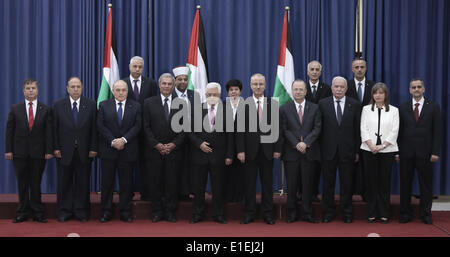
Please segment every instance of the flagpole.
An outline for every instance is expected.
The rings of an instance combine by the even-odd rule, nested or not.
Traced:
[[[362,42],[363,34],[362,36],[363,30],[363,0],[358,0],[355,16],[355,57],[362,57]]]

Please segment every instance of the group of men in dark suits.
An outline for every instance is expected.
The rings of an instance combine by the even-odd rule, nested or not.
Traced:
[[[188,67],[178,67],[173,70],[174,76],[168,73],[162,74],[158,80],[159,94],[154,80],[141,76],[145,61],[140,57],[133,57],[130,62],[130,77],[115,82],[112,88],[114,98],[100,103],[97,111],[95,102],[82,96],[82,81],[76,77],[70,78],[66,87],[68,96],[55,102],[53,111],[37,100],[38,90],[37,80],[28,79],[22,84],[26,101],[12,106],[7,122],[5,158],[13,161],[18,182],[19,200],[18,216],[12,222],[24,222],[31,214],[37,222],[46,222],[40,196],[40,183],[46,160],[56,156],[58,170],[57,215],[60,222],[75,218],[85,223],[89,218],[89,185],[92,159],[97,156],[101,159],[102,180],[101,213],[100,222],[108,222],[112,217],[112,203],[115,178],[118,170],[120,191],[119,198],[120,220],[132,222],[131,203],[133,195],[133,171],[138,165],[141,187],[141,199],[152,202],[152,222],[166,221],[177,222],[176,212],[180,195],[195,198],[191,223],[197,223],[205,219],[206,214],[204,193],[209,173],[211,179],[213,220],[223,224],[227,223],[224,213],[226,170],[235,162],[241,163],[243,185],[244,213],[241,224],[252,223],[256,217],[256,181],[258,173],[261,180],[261,212],[265,223],[274,225],[273,210],[273,176],[272,171],[274,159],[281,157],[285,164],[288,185],[287,222],[295,222],[299,216],[297,209],[297,190],[302,194],[301,219],[313,223],[319,222],[312,215],[312,202],[317,200],[320,173],[323,177],[323,222],[330,222],[336,217],[334,199],[336,173],[339,169],[341,210],[344,223],[352,222],[352,200],[355,172],[359,175],[359,193],[364,196],[365,179],[361,159],[360,117],[362,107],[370,100],[372,82],[365,79],[366,61],[356,58],[351,65],[355,78],[349,81],[339,76],[333,79],[331,87],[320,81],[322,67],[318,61],[308,63],[308,81],[296,80],[291,85],[293,100],[281,107],[278,126],[278,102],[264,95],[266,80],[262,74],[253,74],[250,80],[252,95],[245,101],[235,96],[225,101],[221,100],[221,86],[217,83],[208,83],[204,103],[200,103],[200,96],[187,88]],[[412,218],[410,203],[411,185],[414,169],[418,169],[421,188],[421,218],[426,224],[431,224],[431,179],[432,163],[439,159],[440,147],[440,113],[438,104],[423,98],[425,88],[422,80],[412,80],[409,89],[414,98],[400,107],[401,122],[399,139],[401,170],[401,222],[409,222]],[[236,87],[241,91],[242,85],[231,80],[226,90]],[[275,140],[263,141],[274,131],[280,129]],[[200,114],[201,128],[196,127],[196,112]],[[182,127],[188,130],[177,130],[173,125],[177,123]],[[268,124],[273,131],[267,130]]]

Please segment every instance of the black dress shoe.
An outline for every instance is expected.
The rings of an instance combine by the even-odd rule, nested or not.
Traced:
[[[190,224],[199,223],[197,222],[203,221],[203,218],[200,216],[195,215],[195,217],[194,215],[190,221]]]
[[[264,218],[264,222],[269,225],[274,225],[275,223],[274,219],[270,217],[266,218]]]
[[[47,223],[48,222],[46,218],[42,217],[35,217],[33,220],[40,223]]]
[[[19,216],[17,217],[11,222],[15,223],[19,223],[24,222],[28,220],[28,217],[23,216]]]
[[[344,217],[343,220],[344,223],[352,223],[353,221],[354,220],[350,217]]]
[[[287,223],[292,223],[298,220],[298,217],[295,215],[288,215],[288,216],[286,220]]]
[[[400,217],[399,219],[399,223],[404,223],[402,224],[407,223],[413,220],[412,219],[411,217]]]
[[[227,224],[227,223],[226,219],[222,216],[216,216],[218,217],[214,217],[213,220],[218,223],[223,224]]]
[[[57,220],[60,222],[65,222],[71,219],[73,217],[69,216],[67,217],[57,217]]]
[[[376,222],[376,218],[375,217],[372,217],[368,218],[368,223],[371,223],[372,224]]]
[[[100,222],[105,223],[110,221],[111,219],[111,217],[106,215],[103,215],[102,217],[101,215]]]
[[[429,225],[433,224],[431,217],[427,216],[429,217],[422,217],[421,219],[423,223]]]
[[[88,218],[78,218],[79,221],[83,223],[84,223],[88,222]]]
[[[152,222],[155,223],[160,221],[163,220],[163,216],[161,215],[154,215],[152,218]]]
[[[120,219],[121,221],[129,223],[133,222],[133,218],[130,216],[121,216]]]
[[[250,217],[245,217],[241,220],[240,224],[248,224],[254,222],[254,218]]]
[[[386,224],[388,224],[389,220],[390,219],[382,217],[381,219],[381,223]]]
[[[308,217],[304,217],[303,216],[302,221],[305,221],[311,223],[319,223],[319,222],[318,220],[313,218],[310,216]]]
[[[168,213],[166,216],[166,221],[171,222],[177,222],[177,219],[174,213]]]
[[[323,217],[322,222],[325,223],[329,223],[334,220],[334,217]]]

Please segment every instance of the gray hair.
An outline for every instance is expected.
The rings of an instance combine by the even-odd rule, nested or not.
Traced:
[[[221,85],[219,83],[213,82],[211,82],[207,84],[206,89],[215,88],[217,88],[220,94],[221,92]]]
[[[140,62],[145,63],[144,59],[142,57],[138,56],[135,56],[130,59],[130,64],[134,61],[142,61]]]
[[[344,77],[340,76],[335,76],[337,77],[334,77],[332,81],[332,86],[334,84],[335,80],[340,79],[344,81],[345,83],[346,88],[347,86],[347,81]]]
[[[128,91],[128,88],[127,83],[123,80],[116,80],[118,81],[114,82],[113,87],[113,91],[117,84],[118,85],[119,83],[123,83],[126,87]]]
[[[309,62],[307,66],[307,70],[311,69],[310,68],[310,65],[313,63],[318,63],[319,65],[320,71],[322,71],[322,66],[320,62],[315,60],[314,60],[310,62]]]
[[[263,80],[266,80],[265,76],[263,74],[259,73],[256,73],[252,75],[250,79],[251,80],[255,77],[261,77],[265,79]]]
[[[158,82],[158,84],[160,84],[163,77],[164,78],[171,78],[173,82],[174,83],[175,83],[175,79],[172,74],[168,73],[162,73],[164,74],[160,75]]]

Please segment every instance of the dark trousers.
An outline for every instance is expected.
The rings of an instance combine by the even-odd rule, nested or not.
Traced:
[[[225,190],[226,202],[241,202],[243,198],[244,190],[244,175],[243,177],[244,165],[236,158],[234,158],[233,163],[225,168]]]
[[[90,185],[91,163],[91,159],[86,163],[82,163],[78,152],[76,149],[73,154],[71,165],[61,165],[57,159],[58,174],[57,177],[58,178],[57,201],[57,216],[60,218],[67,218],[73,215],[77,218],[81,219],[84,218],[89,218],[90,210]]]
[[[150,185],[149,183],[150,179],[149,168],[148,170],[146,165],[145,148],[145,143],[146,141],[144,136],[142,132],[142,135],[140,136],[139,149],[139,159],[135,165],[134,170],[135,178],[140,178],[138,179],[133,180],[136,181],[135,186],[135,190],[132,191],[137,191],[137,190],[136,186],[140,186],[139,187],[140,196],[141,200],[150,200]]]
[[[225,159],[215,160],[209,159],[207,164],[202,165],[194,164],[192,171],[194,178],[194,195],[195,193],[194,201],[193,214],[194,216],[205,217],[206,210],[205,207],[205,190],[208,178],[208,171],[210,175],[211,188],[212,192],[212,217],[224,216],[224,205],[225,201],[224,192],[224,185],[223,174],[225,166]]]
[[[146,161],[146,169],[149,174],[150,196],[153,216],[161,216],[165,213],[173,213],[176,211],[178,204],[178,191],[179,172],[180,162],[177,160],[169,159],[164,156],[160,156],[160,158],[152,158]]]
[[[249,217],[254,218],[256,215],[256,187],[258,171],[259,169],[259,173],[261,182],[262,195],[261,204],[262,214],[264,218],[272,218],[273,214],[273,176],[272,172],[273,164],[273,160],[269,160],[265,157],[261,145],[258,154],[255,160],[246,160],[245,167],[245,174],[244,179],[245,183],[244,206],[244,213],[245,217]]]
[[[433,192],[432,189],[433,167],[433,163],[429,159],[409,158],[403,158],[400,155],[400,216],[411,218],[413,217],[413,213],[411,205],[412,183],[414,175],[414,171],[417,170],[419,186],[420,186],[420,217],[431,217],[431,212]]]
[[[119,179],[119,203],[120,215],[123,217],[129,217],[131,214],[132,188],[133,182],[132,184],[133,174],[132,174],[134,162],[128,162],[120,160],[120,158],[116,159],[107,159],[101,158],[102,176],[102,190],[101,199],[102,215],[110,216],[111,218],[112,214],[113,193],[116,171],[118,171]]]
[[[285,166],[287,181],[288,198],[287,199],[287,213],[288,217],[298,217],[297,210],[297,202],[296,195],[298,184],[298,177],[301,176],[302,185],[302,205],[301,203],[302,209],[301,211],[302,217],[312,217],[312,204],[314,173],[314,162],[308,161],[304,155],[301,155],[301,159],[296,161],[284,161]]]
[[[319,188],[321,172],[321,162],[317,161],[311,161],[310,163],[312,167],[310,168],[313,170],[312,175],[313,173],[312,190],[312,194],[313,196],[317,196],[319,193]],[[300,174],[298,177],[298,187],[297,192],[300,194],[302,194],[302,184],[303,186],[302,178],[303,178]]]
[[[364,151],[360,149],[359,154],[359,161],[356,163],[354,163],[354,169],[352,177],[353,181],[352,182],[352,195],[358,194],[362,197],[367,200],[367,190],[368,192],[367,186],[368,188],[367,181],[367,166],[365,161],[364,160],[365,157],[363,153]]]
[[[324,160],[322,163],[323,187],[323,197],[322,201],[323,211],[323,217],[335,217],[336,215],[335,201],[334,199],[336,178],[336,169],[339,169],[340,191],[340,205],[342,216],[352,218],[352,177],[354,165],[354,161],[343,161],[339,160],[339,155],[337,152],[332,160]]]
[[[366,177],[368,209],[368,218],[377,217],[381,217],[388,218],[390,211],[390,192],[391,182],[392,166],[394,158],[394,153],[380,153],[374,154],[368,151],[363,151],[364,165],[366,167],[365,172]]]
[[[18,186],[19,204],[17,211],[17,216],[23,216],[28,217],[31,213],[35,218],[43,217],[44,213],[44,209],[43,205],[41,201],[41,183],[42,175],[44,171],[46,160],[44,159],[39,159],[14,157],[13,164],[15,171]]]

